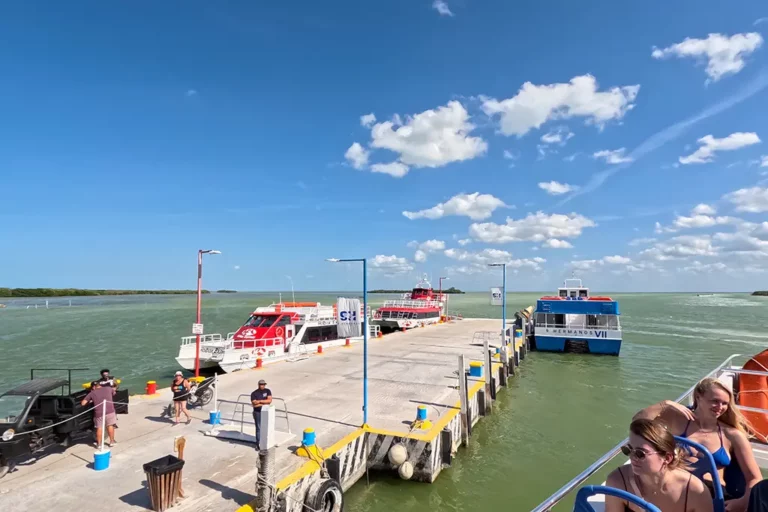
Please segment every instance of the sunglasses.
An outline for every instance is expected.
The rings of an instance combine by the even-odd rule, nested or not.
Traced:
[[[639,448],[632,448],[629,444],[622,446],[621,451],[626,456],[630,456],[634,458],[639,461],[644,461],[650,454],[657,453],[661,452],[647,452]]]

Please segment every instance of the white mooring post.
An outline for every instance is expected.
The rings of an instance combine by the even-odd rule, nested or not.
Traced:
[[[464,355],[458,355],[458,374],[459,386],[460,404],[461,426],[461,440],[465,445],[469,445],[469,434],[471,426],[469,422],[470,421],[468,413],[469,407],[467,397],[465,357]]]

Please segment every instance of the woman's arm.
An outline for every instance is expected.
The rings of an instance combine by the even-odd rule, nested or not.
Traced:
[[[605,496],[605,512],[624,512],[626,504],[626,502],[618,497],[610,496]],[[625,488],[624,481],[620,473],[620,468],[618,468],[611,472],[606,480],[606,486],[623,490],[628,490]]]
[[[751,488],[759,482],[762,478],[761,472],[752,452],[750,443],[746,435],[738,429],[732,428],[727,428],[725,432],[727,438],[730,440],[732,448],[731,450],[734,455],[745,478],[746,485],[746,489],[743,497],[735,500],[729,500],[726,504],[726,509],[728,512],[735,511],[746,511],[749,499]]]
[[[659,420],[665,423],[673,434],[678,435],[682,432],[684,428],[683,423],[695,419],[692,411],[683,405],[673,401],[665,400],[641,410],[633,416],[633,421],[639,419]]]

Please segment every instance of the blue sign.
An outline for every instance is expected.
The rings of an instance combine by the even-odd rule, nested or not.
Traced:
[[[340,320],[343,322],[356,322],[357,320],[357,312],[355,311],[340,311]]]

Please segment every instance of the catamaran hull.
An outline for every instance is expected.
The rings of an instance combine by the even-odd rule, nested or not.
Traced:
[[[378,325],[382,331],[389,331],[416,328],[439,323],[439,317],[434,318],[414,320],[394,320],[396,319],[389,320],[373,320],[372,325]]]
[[[211,369],[217,367],[219,362],[223,358],[224,352],[224,348],[223,344],[211,345],[201,343],[200,352],[200,368],[207,368]],[[195,370],[196,348],[195,344],[189,344],[180,346],[179,354],[175,359],[180,366],[187,370]]]
[[[579,346],[584,347],[585,345],[586,350],[581,350],[592,354],[619,355],[622,341],[621,339],[590,338],[583,338],[560,336],[542,336],[537,334],[535,337],[535,346],[537,351],[554,352],[566,352],[568,348]]]

